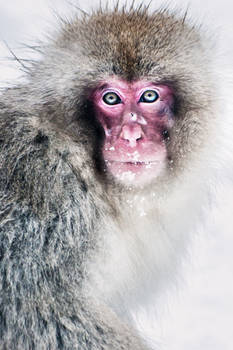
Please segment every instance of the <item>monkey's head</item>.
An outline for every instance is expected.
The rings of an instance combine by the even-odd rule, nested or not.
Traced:
[[[144,187],[153,182],[161,182],[185,169],[202,146],[208,132],[207,121],[213,107],[214,96],[212,78],[209,72],[209,61],[206,47],[196,29],[186,24],[184,19],[179,19],[165,11],[149,14],[146,9],[133,10],[118,9],[112,12],[100,11],[82,19],[76,19],[71,23],[66,23],[54,44],[53,49],[48,50],[48,62],[53,62],[54,86],[50,86],[63,101],[64,118],[69,121],[69,131],[78,139],[90,144],[99,174],[124,185]],[[81,124],[84,130],[80,132]],[[54,63],[54,51],[56,59]]]

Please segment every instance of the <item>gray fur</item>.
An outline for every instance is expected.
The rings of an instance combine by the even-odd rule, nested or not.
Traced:
[[[9,350],[74,349],[80,350],[95,349],[122,349],[138,350],[147,348],[132,329],[120,319],[108,304],[85,292],[86,282],[89,278],[89,262],[100,253],[105,222],[119,228],[126,227],[129,217],[119,213],[126,208],[117,205],[129,190],[116,183],[104,171],[101,156],[102,131],[94,118],[91,106],[87,101],[86,97],[99,81],[113,74],[132,80],[140,77],[151,80],[165,82],[173,87],[177,100],[176,124],[167,143],[171,167],[168,163],[167,175],[154,184],[157,199],[152,201],[152,217],[159,210],[163,195],[171,191],[169,186],[188,169],[204,144],[208,132],[207,125],[210,112],[214,107],[212,103],[213,82],[208,69],[209,59],[197,30],[165,11],[148,14],[147,10],[118,10],[111,12],[97,12],[83,18],[74,18],[73,22],[63,24],[58,34],[43,48],[44,56],[42,61],[31,66],[27,84],[6,90],[0,99],[0,259],[0,348]]]

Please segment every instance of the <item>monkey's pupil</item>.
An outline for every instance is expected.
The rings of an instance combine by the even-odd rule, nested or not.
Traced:
[[[158,93],[156,91],[152,90],[147,90],[149,91],[145,91],[142,95],[140,99],[140,102],[144,102],[149,103],[155,102],[159,97]]]
[[[119,104],[121,101],[120,97],[115,93],[110,92],[112,93],[107,93],[103,96],[103,100],[106,104],[111,105]]]

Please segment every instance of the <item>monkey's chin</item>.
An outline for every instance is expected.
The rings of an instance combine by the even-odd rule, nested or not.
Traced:
[[[110,161],[106,160],[107,169],[114,177],[118,181],[123,184],[127,186],[143,187],[152,182],[160,175],[165,168],[165,162],[160,161],[132,162],[126,162]]]

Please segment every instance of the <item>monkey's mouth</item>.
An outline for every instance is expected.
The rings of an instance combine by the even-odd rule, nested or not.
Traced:
[[[143,185],[151,181],[155,178],[160,174],[164,167],[164,163],[158,160],[156,161],[129,161],[105,160],[106,165],[108,170],[116,179],[125,184],[136,185]]]
[[[121,166],[130,166],[143,167],[147,167],[149,168],[154,165],[156,165],[161,162],[157,160],[155,161],[134,161],[136,160],[128,161],[130,160],[125,161],[109,160],[105,160],[105,162],[107,165],[111,163]]]

